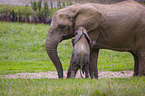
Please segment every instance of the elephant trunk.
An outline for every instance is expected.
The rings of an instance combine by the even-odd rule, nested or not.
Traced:
[[[55,66],[57,70],[58,76],[59,78],[63,78],[63,70],[62,65],[59,58],[57,54],[57,48],[58,44],[61,40],[62,39],[57,40],[53,38],[55,37],[50,37],[52,36],[48,33],[46,40],[46,50],[49,57]]]

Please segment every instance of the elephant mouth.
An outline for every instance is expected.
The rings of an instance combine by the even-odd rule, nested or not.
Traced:
[[[72,27],[68,26],[67,33],[64,35],[62,40],[65,40],[71,38],[75,36],[74,34],[75,30],[74,27]]]

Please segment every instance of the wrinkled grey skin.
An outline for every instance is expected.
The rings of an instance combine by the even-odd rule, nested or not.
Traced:
[[[91,46],[90,44],[91,42],[87,34],[86,28],[85,30],[83,27],[79,27],[75,32],[75,37],[72,41],[73,45],[73,51],[72,56],[73,60],[72,61],[72,65],[70,65],[71,67],[71,77],[69,78],[74,78],[78,69],[80,68],[81,69],[80,73],[83,78],[82,73],[82,72],[84,73],[85,71],[85,78],[88,78],[89,77],[88,72],[89,74],[89,67],[88,62],[89,64],[90,50]]]
[[[90,54],[89,67],[90,65],[89,70],[91,77],[92,78],[98,78],[97,62],[99,49],[109,49],[119,51],[124,51],[132,53],[134,57],[135,62],[134,69],[134,76],[140,76],[145,75],[145,6],[134,1],[125,1],[120,3],[109,5],[105,5],[92,3],[82,4],[73,5],[66,8],[61,9],[56,12],[53,17],[52,20],[46,40],[46,49],[48,54],[50,58],[54,64],[57,70],[59,78],[63,78],[63,70],[62,65],[57,54],[57,46],[61,41],[66,39],[71,38],[74,36],[74,30],[76,30],[80,26],[85,28],[86,29],[91,40],[95,42],[94,46],[91,53]],[[69,79],[70,75],[70,68],[69,68],[67,76]]]

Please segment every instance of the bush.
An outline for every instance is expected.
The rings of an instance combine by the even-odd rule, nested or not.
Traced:
[[[20,6],[4,5],[0,5],[0,21],[14,22],[18,22],[33,23],[43,23],[48,24],[50,21],[53,15],[58,9],[58,8],[49,8],[47,1],[47,0],[44,1],[44,7],[42,7],[42,0],[38,0],[38,2],[35,1],[37,0],[31,0],[31,6],[25,5],[27,6]],[[53,6],[53,2],[51,5],[51,7]]]

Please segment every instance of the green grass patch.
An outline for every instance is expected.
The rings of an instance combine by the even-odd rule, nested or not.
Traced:
[[[116,71],[129,70],[133,70],[134,65],[134,61],[133,57],[130,53],[126,52],[120,52],[109,50],[101,50],[99,54],[98,65],[98,69],[102,71],[106,71],[107,70],[112,71]]]
[[[130,78],[109,78],[105,78],[97,80],[98,79],[60,79],[56,80],[50,79],[0,79],[0,95],[3,96],[24,96],[22,95],[29,96],[71,96],[144,96],[145,94],[145,77],[134,77]]]
[[[30,24],[18,23],[14,23],[0,22],[0,74],[11,74],[25,72],[41,72],[54,71],[56,70],[54,66],[48,57],[45,48],[45,42],[49,28],[49,25],[39,24]],[[132,70],[134,65],[133,64],[133,58],[130,53],[123,52],[119,52],[108,50],[100,50],[98,63],[98,67],[99,71],[115,71],[128,70]],[[71,40],[66,40],[59,44],[58,49],[58,54],[62,63],[64,70],[67,70],[69,65],[70,59],[72,52],[72,47]]]

